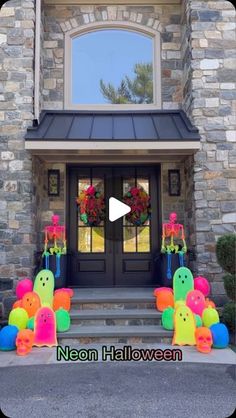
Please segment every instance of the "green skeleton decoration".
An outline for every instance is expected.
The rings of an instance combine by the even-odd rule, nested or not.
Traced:
[[[191,272],[188,268],[184,267],[181,267],[176,270],[173,279],[173,280],[174,302],[181,300],[185,301],[188,292],[194,290],[194,287],[193,276]]]
[[[54,282],[55,282],[53,272],[49,270],[44,269],[46,270],[41,270],[37,275],[35,279],[34,286],[33,290],[39,295],[41,302],[42,306],[47,306],[51,307],[53,306],[53,302]]]

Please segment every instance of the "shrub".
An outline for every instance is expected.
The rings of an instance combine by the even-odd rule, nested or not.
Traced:
[[[226,304],[225,305],[223,310],[222,319],[222,320],[228,328],[231,333],[235,334],[235,330],[236,326],[235,325],[236,315],[235,313],[236,307],[234,302],[230,302]]]
[[[236,242],[236,235],[234,234],[226,234],[218,239],[217,241],[216,248],[216,252],[217,260],[220,266],[226,271],[232,274],[235,273],[236,268],[235,264]]]
[[[236,301],[236,275],[230,274],[228,274],[223,277],[224,285],[225,290],[227,295],[231,300]]]

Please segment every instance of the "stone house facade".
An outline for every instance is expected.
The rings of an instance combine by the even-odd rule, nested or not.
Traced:
[[[49,223],[53,213],[59,213],[62,222],[68,222],[68,213],[66,208],[68,164],[74,162],[68,152],[48,154],[27,149],[25,139],[28,128],[32,127],[42,111],[67,111],[65,96],[65,39],[72,33],[98,26],[114,25],[119,28],[124,24],[138,30],[158,32],[160,39],[159,57],[161,70],[161,85],[162,101],[160,107],[165,110],[183,109],[200,134],[199,149],[194,152],[168,157],[168,145],[164,156],[157,156],[156,162],[161,165],[161,221],[168,220],[169,211],[177,212],[179,221],[185,225],[188,245],[194,254],[191,266],[194,272],[207,277],[211,280],[213,297],[220,305],[225,299],[222,279],[222,271],[216,261],[215,250],[216,239],[222,234],[235,231],[236,217],[236,127],[235,118],[236,104],[235,53],[236,49],[235,28],[235,8],[229,1],[170,0],[164,3],[159,1],[120,1],[118,6],[114,1],[93,2],[49,0],[39,2],[40,8],[31,0],[12,0],[5,3],[0,12],[0,212],[0,316],[5,313],[15,285],[19,278],[33,275],[35,262],[35,252],[43,249],[42,232],[45,224]],[[61,178],[60,197],[49,197],[47,190],[47,174],[49,169],[59,169]],[[168,196],[168,169],[179,169],[181,178],[181,196]],[[37,60],[41,71],[36,74]]]

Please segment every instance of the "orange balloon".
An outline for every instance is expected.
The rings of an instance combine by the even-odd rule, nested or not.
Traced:
[[[58,291],[54,294],[53,303],[53,310],[56,311],[61,308],[66,309],[64,310],[69,311],[71,307],[71,300],[70,295],[67,291],[61,290],[62,291]]]
[[[41,303],[39,295],[35,292],[28,292],[23,296],[22,303],[22,307],[27,311],[29,318],[30,318],[34,317],[37,311],[41,306]]]
[[[12,309],[19,308],[20,307],[21,309],[22,305],[22,298],[21,300],[17,300],[13,305]]]
[[[217,307],[216,306],[214,302],[208,298],[205,299],[205,305],[207,309],[210,305],[212,308],[213,308]]]
[[[165,288],[161,288],[156,291],[156,304],[157,310],[161,311],[161,312],[165,310],[166,308],[170,307],[174,307],[174,298],[172,289]]]

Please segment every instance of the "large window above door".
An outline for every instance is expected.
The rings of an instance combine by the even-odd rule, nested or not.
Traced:
[[[160,107],[161,100],[160,77],[160,66],[159,33],[152,30],[144,32],[128,26],[109,26],[103,25],[75,33],[69,34],[66,41],[65,68],[65,107],[69,109],[106,109],[155,108]]]

